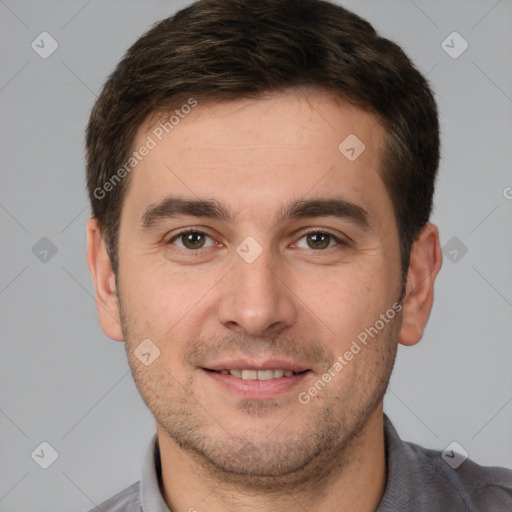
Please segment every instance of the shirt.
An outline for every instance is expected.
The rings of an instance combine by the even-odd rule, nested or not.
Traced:
[[[504,468],[481,466],[467,458],[454,470],[442,457],[443,452],[424,448],[416,444],[402,441],[388,417],[384,413],[384,426],[387,479],[385,491],[376,512],[512,512],[512,470]],[[142,472],[142,479],[98,506],[102,512],[171,512],[164,501],[160,489],[161,469],[158,442],[156,432],[150,441]],[[460,462],[452,450],[445,452],[445,458]],[[97,512],[97,507],[89,512]]]

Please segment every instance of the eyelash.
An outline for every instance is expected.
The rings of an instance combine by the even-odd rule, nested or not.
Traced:
[[[301,233],[299,240],[309,235],[314,234],[320,234],[327,235],[334,239],[337,244],[335,247],[339,245],[344,246],[348,246],[348,242],[345,241],[339,238],[330,232],[317,229],[312,230]],[[202,231],[197,229],[192,229],[188,228],[179,232],[172,237],[166,244],[168,245],[172,245],[174,241],[185,235],[190,234],[197,234],[206,236],[213,239],[214,238]],[[199,253],[210,248],[206,247],[197,249],[191,249],[178,247],[178,250],[185,251],[191,253]],[[332,247],[328,247],[325,249],[310,249],[311,251],[320,252],[324,252],[328,249],[332,249]]]

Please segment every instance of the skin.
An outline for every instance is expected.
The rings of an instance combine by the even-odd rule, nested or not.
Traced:
[[[100,323],[107,337],[124,342],[136,386],[155,417],[162,462],[163,496],[172,512],[246,510],[376,511],[386,485],[382,400],[392,370],[398,343],[411,346],[420,341],[432,307],[434,282],[442,262],[438,228],[430,222],[424,227],[412,249],[402,310],[306,405],[297,400],[299,393],[309,389],[361,333],[397,302],[402,292],[399,240],[392,204],[378,172],[385,131],[374,116],[318,90],[284,92],[252,100],[197,105],[134,169],[123,205],[120,230],[118,290],[97,220],[88,220],[88,264],[94,280]],[[273,356],[297,363],[309,370],[296,385],[270,397],[248,397],[225,387],[203,369],[221,360],[240,357],[256,363]],[[232,221],[190,216],[163,219],[148,230],[140,228],[143,213],[171,193],[186,199],[216,199],[238,215]],[[330,216],[274,221],[279,209],[290,200],[340,197],[366,209],[370,227],[367,231],[349,219]],[[337,148],[348,134],[355,134],[367,147],[352,163]],[[207,234],[203,249],[186,248],[184,237],[172,240],[182,228],[194,228]],[[149,337],[161,353],[148,367],[133,354],[138,345]],[[235,250],[248,235],[256,239],[263,252],[249,264]],[[133,147],[142,146],[152,127],[148,120],[139,130]],[[335,239],[307,237],[306,230],[322,231],[348,243],[338,245]]]

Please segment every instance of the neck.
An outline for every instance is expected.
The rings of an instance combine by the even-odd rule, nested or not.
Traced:
[[[244,512],[253,510],[288,512],[304,509],[313,512],[330,510],[345,511],[374,512],[378,507],[386,486],[386,466],[382,403],[375,410],[361,430],[337,456],[326,461],[319,461],[319,467],[326,469],[312,485],[291,485],[277,489],[246,485],[241,481],[235,481],[231,475],[220,475],[212,471],[199,462],[196,456],[182,450],[157,422],[157,432],[162,468],[162,494],[171,512],[190,511],[207,512],[234,511]]]

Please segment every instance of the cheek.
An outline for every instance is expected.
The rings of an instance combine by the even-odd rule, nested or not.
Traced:
[[[331,350],[338,354],[348,348],[354,339],[369,326],[373,326],[383,313],[391,307],[396,298],[393,291],[396,286],[396,280],[392,279],[393,273],[384,259],[376,256],[356,264],[348,265],[331,272],[329,275],[302,277],[302,282],[297,281],[297,289],[301,290],[298,295],[306,298],[304,302],[307,317],[327,334],[324,342],[331,344]]]
[[[205,297],[219,279],[216,273],[211,272],[193,273],[186,269],[174,270],[166,260],[156,262],[154,257],[137,259],[133,258],[124,260],[125,266],[120,269],[122,296],[126,319],[130,328],[138,337],[142,336],[161,341],[175,337],[185,330],[189,331],[192,325],[199,327],[198,317],[204,309]]]
[[[335,269],[319,269],[313,273],[301,273],[294,276],[290,288],[294,290],[295,294],[291,300],[295,300],[298,308],[304,313],[299,316],[299,322],[306,331],[309,325],[314,326],[314,332],[326,343],[332,345],[332,350],[338,352],[346,345],[350,345],[351,340],[364,326],[374,309],[378,309],[377,304],[382,298],[374,287],[375,277],[364,265],[348,265]]]
[[[142,259],[138,260],[125,258],[120,264],[120,285],[123,308],[125,315],[125,320],[133,334],[150,338],[158,338],[163,334],[165,326],[165,320],[170,321],[169,317],[175,309],[173,301],[177,301],[177,295],[169,293],[168,286],[165,280],[161,276],[161,271]]]

